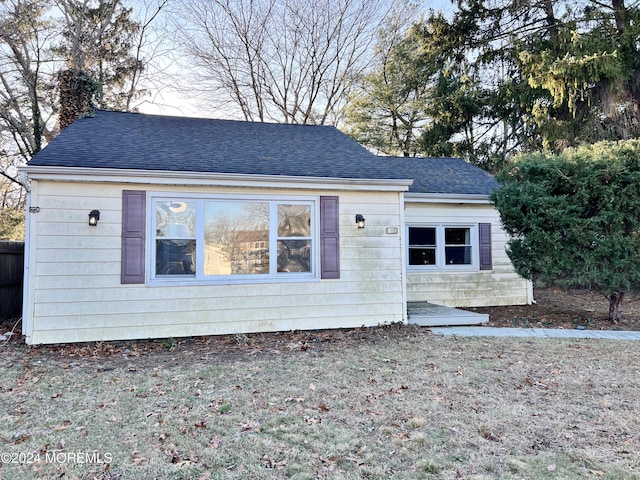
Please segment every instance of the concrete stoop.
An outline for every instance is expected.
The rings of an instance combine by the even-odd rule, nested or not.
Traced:
[[[415,324],[421,326],[431,327],[438,326],[457,326],[480,325],[486,324],[489,320],[489,315],[476,313],[443,306],[425,302],[408,302],[407,306],[408,314],[408,324]]]

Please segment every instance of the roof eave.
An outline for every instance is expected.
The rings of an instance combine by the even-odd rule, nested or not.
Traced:
[[[405,194],[405,202],[422,203],[445,203],[468,204],[491,204],[488,194],[474,194],[452,193],[416,193],[410,192]]]
[[[301,176],[285,176],[197,172],[154,170],[50,166],[39,166],[29,165],[21,167],[20,171],[25,173],[29,179],[36,180],[64,181],[110,183],[120,183],[166,185],[255,187],[266,188],[280,188],[346,190],[406,191],[414,181],[410,179],[375,179]]]

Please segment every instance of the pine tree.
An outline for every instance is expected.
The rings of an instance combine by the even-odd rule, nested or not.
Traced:
[[[511,167],[499,176],[502,186],[492,194],[491,199],[498,210],[505,230],[511,237],[508,243],[508,254],[519,274],[535,281],[567,288],[586,288],[601,292],[609,299],[609,318],[616,323],[621,320],[621,305],[626,293],[640,289],[640,167],[640,140],[631,140],[624,142],[602,142],[592,145],[566,149],[562,154],[539,153],[522,155],[515,160]]]

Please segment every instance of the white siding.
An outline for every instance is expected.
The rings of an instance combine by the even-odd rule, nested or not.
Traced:
[[[25,308],[28,344],[171,337],[254,332],[369,326],[406,320],[402,271],[402,192],[334,191],[300,191],[265,189],[176,187],[105,183],[99,184],[44,181],[39,180],[32,190],[31,205],[41,209],[31,217],[34,234],[28,244],[32,261],[27,277],[27,301],[31,304]],[[230,285],[153,286],[120,284],[121,198],[123,189],[189,192],[276,195],[340,195],[340,243],[341,279]],[[88,212],[94,209],[101,211],[98,227],[88,227]],[[358,229],[354,223],[357,212],[366,216],[366,229]],[[385,227],[398,227],[398,234],[386,234]]]
[[[429,302],[441,305],[455,307],[489,306],[527,304],[531,303],[529,282],[517,275],[506,253],[505,246],[508,237],[501,227],[498,212],[490,204],[447,204],[425,203],[407,203],[405,211],[405,221],[407,225],[416,224],[467,224],[492,223],[492,270],[480,271],[418,271],[407,269],[407,300],[417,302]]]

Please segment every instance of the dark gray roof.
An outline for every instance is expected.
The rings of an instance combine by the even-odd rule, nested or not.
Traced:
[[[104,111],[96,111],[94,115],[77,120],[58,135],[50,144],[31,159],[29,166],[83,167],[264,175],[341,178],[348,179],[415,179],[410,191],[418,193],[488,193],[495,185],[491,176],[459,159],[410,159],[376,156],[334,127],[250,122],[175,117]]]
[[[478,168],[459,158],[415,158],[393,157],[395,158],[386,160],[392,164],[387,167],[393,169],[402,177],[412,178],[414,182],[409,189],[410,193],[473,194],[488,195],[499,185],[494,177],[487,172]],[[378,157],[384,161],[384,157]]]

